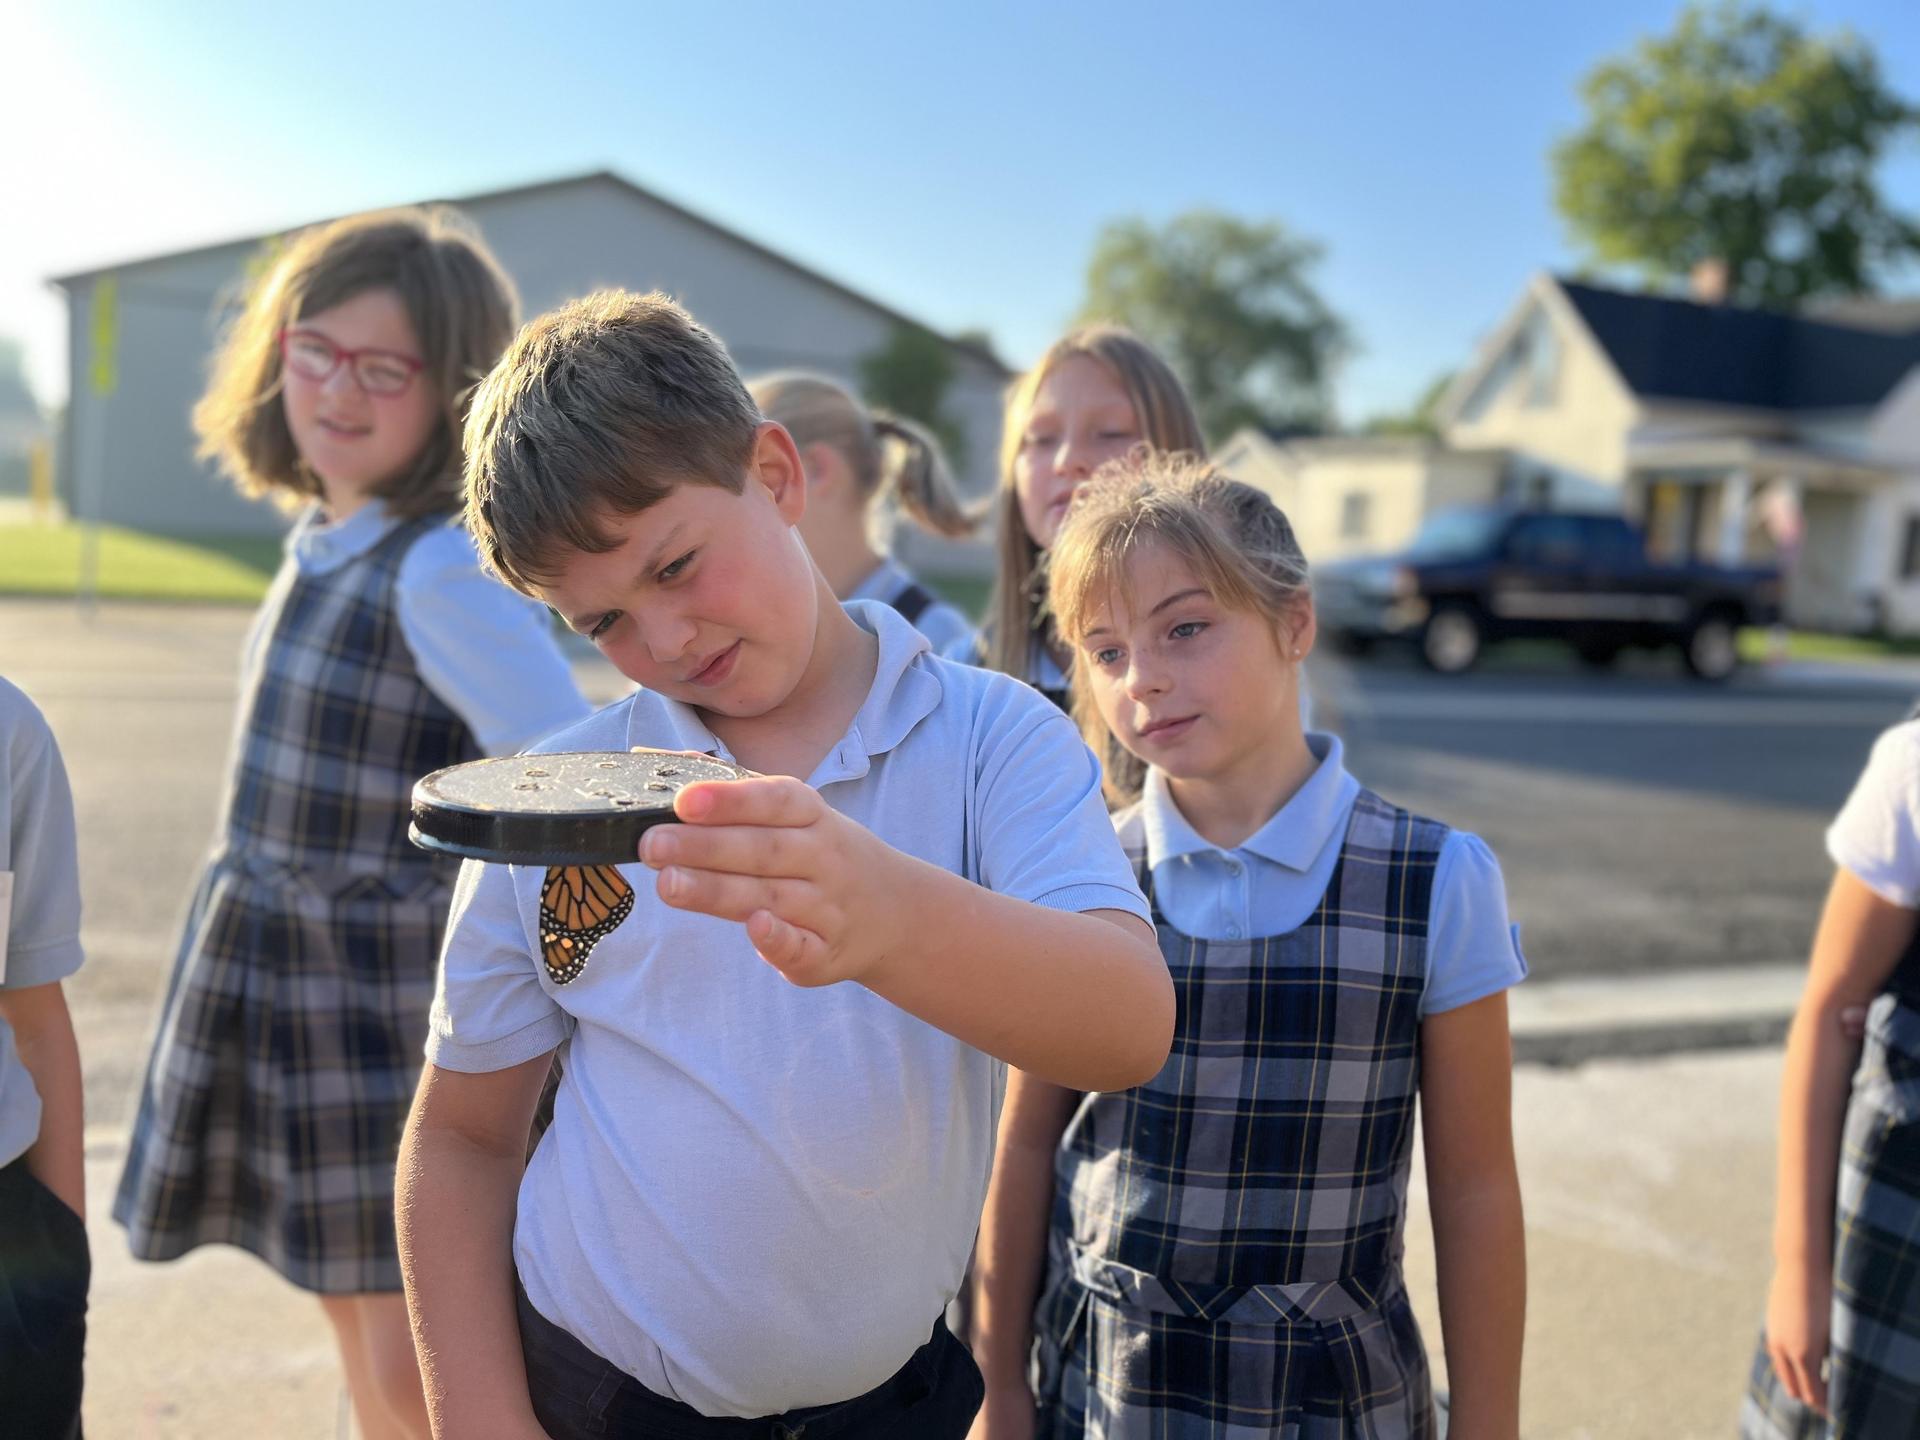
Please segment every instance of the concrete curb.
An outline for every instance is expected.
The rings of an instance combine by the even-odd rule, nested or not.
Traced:
[[[1648,973],[1606,978],[1580,977],[1522,985],[1510,994],[1510,1009],[1515,1063],[1566,1067],[1606,1058],[1653,1058],[1667,1055],[1780,1044],[1788,1029],[1805,979],[1803,964],[1780,964],[1668,973]]]

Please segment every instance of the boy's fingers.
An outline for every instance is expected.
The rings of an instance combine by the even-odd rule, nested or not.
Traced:
[[[762,911],[749,918],[747,926],[749,937],[761,958],[778,970],[792,984],[811,987],[831,982],[832,978],[827,965],[828,949],[825,942],[819,935],[781,919],[770,912]]]
[[[691,869],[773,878],[803,878],[812,874],[811,855],[798,830],[791,827],[700,825],[662,825],[643,834],[639,850],[640,859],[657,870],[675,864]]]
[[[671,906],[744,923],[758,911],[768,910],[795,924],[811,928],[823,922],[819,891],[804,881],[744,876],[674,865],[660,871],[656,884],[661,899]]]
[[[821,804],[816,792],[802,782],[790,777],[759,777],[737,781],[702,781],[688,786],[675,796],[675,814],[683,821],[705,825],[798,826],[810,823],[819,815]]]

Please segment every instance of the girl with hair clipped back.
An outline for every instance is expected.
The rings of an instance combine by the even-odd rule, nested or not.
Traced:
[[[919,425],[883,411],[867,409],[852,393],[825,376],[803,371],[783,371],[761,376],[748,389],[763,415],[788,429],[801,456],[807,478],[807,507],[798,527],[810,553],[840,601],[871,599],[888,603],[926,636],[936,653],[971,658],[974,628],[957,608],[940,600],[893,559],[874,547],[872,522],[877,508],[891,499],[920,527],[947,538],[964,538],[976,527],[957,495],[940,444]]]
[[[1338,738],[1302,730],[1297,684],[1316,631],[1306,563],[1287,520],[1266,495],[1191,460],[1156,455],[1139,467],[1111,466],[1079,492],[1051,546],[1048,598],[1059,636],[1071,644],[1075,716],[1106,767],[1114,824],[1148,902],[1178,997],[1174,1047],[1160,1074],[1132,1090],[1084,1095],[1012,1074],[979,1244],[975,1350],[988,1385],[974,1440],[1261,1435],[1297,1440],[1434,1436],[1436,1420],[1428,1364],[1400,1270],[1417,1099],[1422,1116],[1455,1434],[1510,1440],[1517,1434],[1525,1244],[1511,1138],[1506,990],[1525,975],[1496,860],[1479,839],[1390,805],[1347,774]]]
[[[361,1434],[369,1440],[424,1440],[429,1426],[404,1300],[393,1215],[399,1137],[422,1065],[436,966],[457,867],[408,843],[411,786],[425,772],[489,754],[511,753],[588,712],[542,608],[482,573],[472,539],[453,514],[461,496],[461,430],[471,393],[512,338],[514,290],[476,233],[455,211],[426,208],[351,217],[293,236],[262,273],[221,342],[208,388],[193,414],[202,449],[247,494],[272,498],[297,515],[280,568],[245,643],[229,779],[215,842],[189,912],[161,1013],[114,1210],[137,1258],[162,1262],[213,1242],[247,1249],[319,1301],[334,1331]]]

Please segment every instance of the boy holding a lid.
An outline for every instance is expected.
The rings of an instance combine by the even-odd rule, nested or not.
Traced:
[[[495,571],[548,603],[643,688],[541,745],[544,751],[667,749],[713,754],[757,772],[755,779],[688,786],[624,872],[635,904],[564,984],[540,960],[547,870],[468,862],[457,887],[423,1076],[400,1159],[399,1220],[408,1292],[437,1435],[486,1436],[963,1436],[981,1397],[978,1370],[939,1318],[960,1283],[981,1210],[1008,1063],[1076,1089],[1124,1089],[1156,1074],[1169,1051],[1174,997],[1133,879],[1104,812],[1097,764],[1063,714],[1013,679],[936,658],[915,629],[882,603],[838,604],[794,529],[805,503],[804,471],[789,435],[759,415],[720,343],[667,298],[604,292],[540,318],[525,329],[476,396],[467,432],[468,523]],[[567,1047],[553,1125],[521,1173],[527,1127],[551,1054]]]

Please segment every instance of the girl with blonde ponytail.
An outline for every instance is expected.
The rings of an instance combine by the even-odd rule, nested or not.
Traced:
[[[975,524],[959,499],[939,443],[919,425],[883,411],[871,411],[835,380],[806,371],[781,371],[757,378],[748,388],[764,416],[786,427],[798,448],[807,475],[807,505],[799,527],[810,553],[840,600],[873,599],[890,604],[927,637],[936,653],[972,659],[976,643],[973,627],[958,609],[941,601],[874,543],[872,521],[875,510],[889,499],[925,530],[954,539],[970,534]]]

